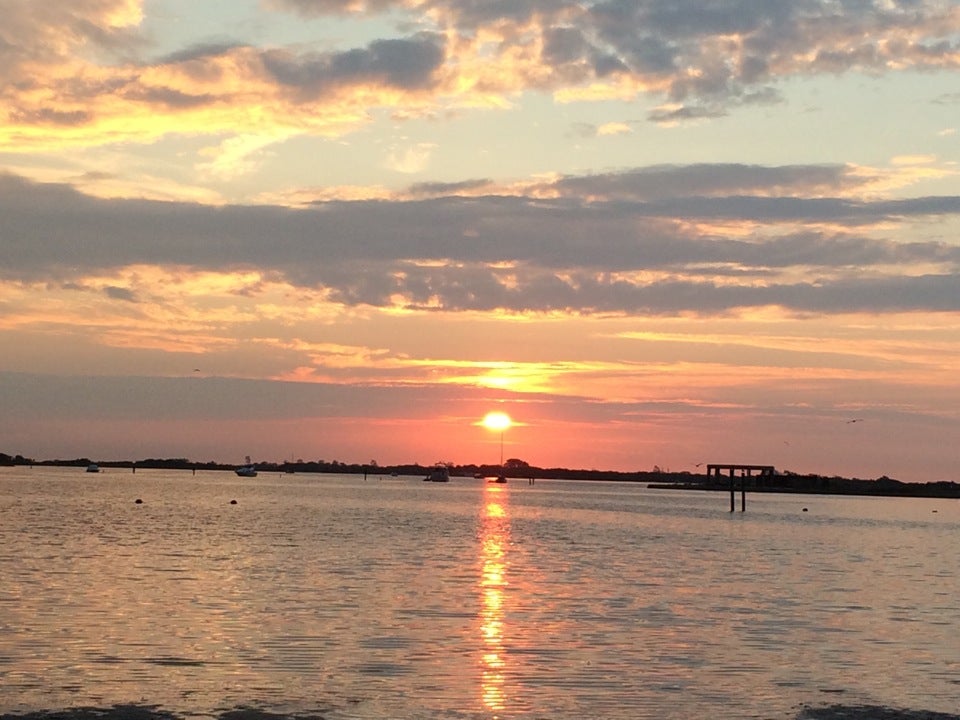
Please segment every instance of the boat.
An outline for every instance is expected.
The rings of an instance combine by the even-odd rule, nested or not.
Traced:
[[[503,484],[507,482],[507,477],[503,474],[499,474],[496,478],[489,481],[494,483]]]
[[[99,466],[95,463],[91,463],[86,467],[86,472],[92,473],[96,473],[100,472],[100,470]]]
[[[443,465],[438,465],[433,468],[428,476],[425,480],[432,482],[449,482],[450,480],[449,470],[447,466]]]
[[[236,475],[243,477],[257,477],[257,472],[256,465],[252,463],[250,457],[246,455],[246,463],[243,465],[236,468],[235,471]]]

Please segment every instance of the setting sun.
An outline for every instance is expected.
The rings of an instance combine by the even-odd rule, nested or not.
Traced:
[[[481,424],[488,429],[495,431],[502,431],[508,429],[512,424],[511,418],[506,413],[496,411],[487,413],[483,419]]]

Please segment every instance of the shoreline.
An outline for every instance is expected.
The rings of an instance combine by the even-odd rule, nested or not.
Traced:
[[[730,493],[732,483],[736,491],[786,494],[932,498],[943,499],[960,499],[960,483],[952,481],[904,482],[884,476],[873,480],[835,476],[805,475],[789,472],[731,477],[658,470],[634,472],[535,467],[522,463],[508,463],[503,466],[483,464],[447,465],[451,478],[494,477],[500,475],[514,481],[547,480],[619,482],[646,484],[649,489]],[[102,469],[124,470],[134,473],[138,470],[166,470],[235,472],[237,465],[215,462],[197,463],[184,458],[94,461],[88,458],[65,460],[36,460],[0,453],[0,467],[52,467],[84,469],[93,464]],[[434,467],[417,464],[385,465],[299,460],[295,461],[254,463],[259,473],[301,473],[399,477],[426,477]]]

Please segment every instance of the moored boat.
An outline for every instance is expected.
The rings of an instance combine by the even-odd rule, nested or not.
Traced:
[[[86,472],[92,473],[96,473],[100,472],[100,470],[99,466],[95,463],[91,463],[86,467]]]
[[[236,468],[235,473],[241,477],[257,477],[257,472],[256,465],[251,460],[249,456],[245,456],[246,463],[243,465]]]
[[[448,466],[443,465],[436,465],[425,480],[433,482],[449,482],[450,478]]]

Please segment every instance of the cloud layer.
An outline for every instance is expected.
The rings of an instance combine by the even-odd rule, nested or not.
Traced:
[[[581,4],[572,0],[481,3],[463,0],[343,1],[275,0],[264,7],[298,14],[319,28],[328,14],[359,26],[379,13],[395,18],[399,32],[351,47],[257,46],[243,39],[202,43],[157,57],[150,54],[150,38],[140,32],[144,9],[138,0],[87,0],[52,7],[27,0],[6,0],[0,42],[0,76],[6,113],[0,147],[14,150],[55,144],[146,140],[167,133],[174,118],[181,132],[255,132],[266,124],[292,132],[339,134],[359,126],[376,107],[415,112],[507,102],[517,91],[542,90],[564,99],[651,94],[661,105],[649,118],[661,122],[720,116],[739,106],[778,101],[778,84],[785,79],[855,71],[875,73],[904,69],[955,70],[960,64],[960,7],[937,0],[716,0],[611,0]]]
[[[323,291],[331,300],[347,305],[431,310],[648,314],[721,313],[775,305],[791,312],[866,312],[955,311],[960,309],[960,247],[941,238],[942,228],[958,226],[960,196],[868,200],[851,196],[876,178],[845,166],[754,167],[741,165],[706,165],[693,167],[657,167],[616,174],[563,178],[498,195],[485,182],[449,188],[417,188],[418,199],[319,202],[301,209],[93,199],[62,185],[36,185],[11,175],[0,178],[0,210],[5,222],[0,244],[0,275],[11,281],[77,282],[84,276],[140,265],[183,267],[199,271],[252,271],[308,289]],[[110,292],[117,300],[135,300],[136,287],[113,287]],[[488,194],[455,194],[459,187]]]

